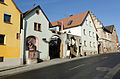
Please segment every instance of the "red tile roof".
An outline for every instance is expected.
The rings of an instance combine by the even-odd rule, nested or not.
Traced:
[[[69,28],[77,26],[82,24],[85,18],[89,12],[90,11],[87,11],[73,16],[71,16],[67,18],[62,19],[57,21],[52,22],[52,26],[55,27],[53,26],[61,25],[59,24],[63,22],[64,26],[64,28]],[[70,22],[72,19],[72,22],[69,26],[68,24],[69,20]]]

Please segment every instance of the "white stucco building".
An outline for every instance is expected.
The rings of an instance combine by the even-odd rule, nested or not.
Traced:
[[[68,34],[73,35],[73,37],[80,37],[78,42],[77,40],[76,43],[77,41],[77,46],[76,44],[78,50],[81,55],[88,55],[97,54],[98,52],[98,46],[96,32],[97,30],[95,25],[94,24],[93,20],[92,20],[90,11],[86,11],[86,12],[78,14],[79,15],[70,16],[67,18],[62,19],[54,22],[52,22],[53,27],[63,26],[61,28],[63,27],[64,29],[62,31],[63,33],[67,33]]]
[[[33,63],[36,62],[34,63],[38,62],[38,58],[40,60],[47,60],[51,59],[49,57],[49,42],[48,44],[50,37],[51,39],[52,33],[53,32],[49,31],[49,27],[50,23],[48,19],[40,7],[41,6],[38,6],[34,8],[30,10],[29,10],[22,14],[22,20],[21,35],[22,39],[21,40],[21,57],[23,58],[23,62],[25,62],[29,64],[33,62]]]

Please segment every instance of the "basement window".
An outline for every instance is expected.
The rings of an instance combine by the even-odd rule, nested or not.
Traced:
[[[0,57],[0,62],[3,62],[4,61],[4,57]]]
[[[5,35],[0,35],[0,45],[4,45],[4,41]]]
[[[20,40],[20,33],[17,33],[16,39]]]

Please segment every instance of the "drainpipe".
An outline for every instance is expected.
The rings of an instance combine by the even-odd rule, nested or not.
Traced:
[[[26,64],[26,50],[25,52],[26,48],[26,34],[27,22],[25,18],[24,19],[24,28],[23,29],[24,33],[24,37],[22,38],[24,38],[23,47],[23,64]]]

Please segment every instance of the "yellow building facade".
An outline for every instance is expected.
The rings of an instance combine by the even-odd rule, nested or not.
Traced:
[[[20,11],[17,7],[13,1],[14,0],[0,0],[0,67],[3,66],[7,66],[20,64],[20,51],[21,53],[20,48],[20,16],[21,12]]]

